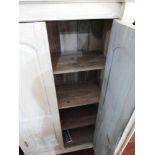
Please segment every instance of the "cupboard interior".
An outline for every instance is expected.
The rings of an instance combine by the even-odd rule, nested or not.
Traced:
[[[64,144],[64,147],[70,147],[75,145],[79,145],[92,142],[93,138],[94,128],[98,109],[98,105],[100,94],[106,59],[106,55],[107,51],[109,36],[112,24],[112,20],[80,20],[76,21],[54,21],[46,22],[47,29],[50,49],[51,59],[52,64],[55,83],[61,125]]]

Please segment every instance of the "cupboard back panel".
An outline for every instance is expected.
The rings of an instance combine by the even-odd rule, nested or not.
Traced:
[[[72,73],[62,74],[58,74],[54,75],[55,83],[56,87],[57,86],[65,84],[70,84],[85,83],[99,83],[100,71],[98,70],[94,70],[92,71],[78,72]]]
[[[106,43],[108,38],[107,34],[111,28],[111,26],[112,20],[82,20],[75,21],[77,20],[73,21],[51,21],[46,23],[47,27],[49,43],[50,47],[51,54],[54,53],[60,53],[64,54],[78,52],[98,51],[102,51],[105,47],[104,42]]]

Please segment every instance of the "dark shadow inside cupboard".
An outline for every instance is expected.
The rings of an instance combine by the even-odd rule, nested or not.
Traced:
[[[77,21],[54,21],[46,22],[49,42],[51,58],[57,96],[59,111],[61,125],[64,144],[65,147],[69,147],[88,143],[92,143],[95,125],[97,114],[102,81],[104,74],[104,70],[109,37],[112,23],[112,20],[79,20]]]

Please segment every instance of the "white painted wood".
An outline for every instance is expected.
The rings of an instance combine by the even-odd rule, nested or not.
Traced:
[[[20,3],[93,3],[91,2],[96,3],[98,3],[105,2],[103,3],[107,2],[105,3],[120,2],[132,2],[135,0],[19,0]]]
[[[62,139],[60,131],[60,124],[57,105],[57,102],[51,65],[50,60],[48,43],[45,24],[46,23],[26,23],[20,24],[20,97],[19,102],[20,104],[19,117],[20,145],[23,151],[27,154],[37,154],[43,152],[49,151],[53,151],[55,146],[62,144]]]
[[[38,55],[38,59],[40,63],[40,67],[42,72],[42,76],[44,83],[44,85],[46,92],[47,97],[50,110],[51,114],[52,114],[52,118],[54,126],[54,130],[58,141],[60,146],[62,147],[63,145],[62,134],[61,130],[59,114],[58,107],[56,92],[54,80],[53,74],[53,70],[50,57],[50,52],[49,45],[48,41],[47,32],[46,26],[44,22],[40,23],[40,26],[36,25],[34,29],[35,29],[36,33],[36,35],[37,45],[40,51],[40,52]]]
[[[123,16],[124,6],[125,3],[59,3],[61,4],[55,3],[35,4],[33,3],[29,4],[25,4],[21,3],[19,6],[19,18],[20,22],[33,21],[37,21],[56,20],[68,20],[87,19],[109,19],[120,18]]]
[[[135,3],[133,2],[127,2],[129,3],[125,3],[124,12],[122,17],[121,18],[121,19],[126,20],[132,20],[133,23],[135,19]]]
[[[105,154],[106,155],[113,154],[117,144],[118,143],[129,120],[134,110],[135,105],[134,104],[134,62],[135,48],[134,50],[135,41],[134,43],[135,38],[134,29],[123,21],[118,20],[114,20],[111,33],[108,50],[103,83],[100,101],[98,115],[96,123],[95,136],[94,135],[95,149],[96,155],[101,155]]]

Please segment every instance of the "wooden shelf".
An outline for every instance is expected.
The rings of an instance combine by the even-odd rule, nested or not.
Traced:
[[[79,107],[67,109],[64,109],[60,110],[60,114],[62,130],[71,129],[79,127],[89,126],[90,125],[94,125],[96,120],[97,110],[97,105],[93,104],[95,105],[91,105]]]
[[[83,71],[95,70],[99,70],[104,69],[105,63],[105,57],[100,53],[102,52],[84,52],[86,53],[78,52],[74,53],[76,54],[72,54],[62,55],[61,53],[57,54],[52,54],[51,59],[52,57],[53,70],[54,74],[58,74],[67,73]]]
[[[67,108],[80,106],[85,105],[97,103],[99,102],[99,98],[100,90],[98,85],[96,84],[76,84],[74,85],[62,85],[58,87],[57,88],[57,93],[58,103],[59,109],[63,109]]]
[[[66,147],[70,147],[75,145],[79,145],[92,142],[93,140],[94,126],[87,126],[89,127],[78,128],[69,130],[70,134],[72,138],[72,142],[68,143],[67,144],[64,138],[64,146]]]

